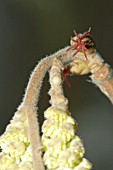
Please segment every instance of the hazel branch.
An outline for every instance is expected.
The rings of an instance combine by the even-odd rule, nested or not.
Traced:
[[[82,63],[83,55],[83,53],[79,53],[75,56],[77,57],[73,57],[73,51],[69,51],[67,54],[66,51],[67,48],[64,49],[48,57],[41,61],[37,67],[35,69],[31,77],[27,87],[26,94],[23,100],[23,102],[20,108],[23,107],[25,108],[28,119],[29,125],[30,140],[32,147],[32,152],[35,170],[40,170],[36,168],[40,166],[38,165],[41,164],[43,165],[43,163],[38,163],[42,161],[41,156],[41,151],[40,154],[40,160],[39,157],[39,153],[36,148],[38,148],[41,146],[40,142],[40,138],[38,121],[36,113],[37,113],[37,109],[36,106],[39,96],[40,89],[43,78],[50,67],[51,67],[53,60],[55,57],[60,59],[62,63],[67,63],[74,60],[79,59],[80,59]],[[103,65],[103,59],[96,53],[88,55],[88,68],[89,66],[91,73],[92,71],[92,81],[97,85],[98,85],[101,90],[103,90],[104,95],[105,94],[108,94],[106,91],[109,91],[109,96],[108,96],[112,102],[113,100],[112,98],[111,100],[112,89],[113,85],[111,85],[111,81],[104,81],[104,82],[103,84],[96,80],[97,75],[96,73],[99,67]],[[107,83],[109,83],[109,88],[107,84]],[[108,71],[108,75],[110,75],[109,73]],[[41,170],[44,168],[39,169]],[[101,80],[102,82],[103,82],[103,80]],[[106,87],[106,89],[103,88]],[[109,89],[110,86],[111,88]]]
[[[44,167],[41,156],[42,155],[42,151],[40,149],[41,146],[40,137],[39,127],[37,115],[37,107],[36,107],[38,100],[41,86],[42,82],[43,79],[46,73],[49,69],[52,64],[53,58],[65,54],[65,49],[62,50],[49,57],[47,57],[40,62],[36,67],[33,72],[29,81],[23,101],[19,108],[19,111],[22,107],[26,113],[28,121],[29,131],[29,136],[31,145],[32,153],[33,162],[34,170],[44,170]]]
[[[31,150],[29,149],[32,153],[33,167],[34,170],[43,170],[45,169],[43,164],[42,157],[42,152],[41,147],[39,127],[37,115],[37,103],[39,98],[40,90],[42,83],[44,77],[46,73],[50,68],[52,66],[53,60],[54,58],[58,58],[60,62],[64,65],[68,63],[70,66],[70,72],[74,73],[74,72],[80,75],[89,73],[89,71],[92,75],[91,76],[92,82],[96,84],[100,89],[111,101],[113,104],[113,72],[108,64],[104,64],[103,60],[97,52],[93,49],[95,45],[92,41],[91,36],[89,40],[88,38],[89,43],[87,45],[87,38],[86,34],[82,34],[86,36],[84,37],[83,35],[81,41],[74,41],[78,42],[78,48],[74,50],[75,45],[71,49],[73,50],[67,52],[68,47],[58,51],[58,52],[45,58],[39,62],[39,63],[34,70],[31,76],[22,102],[14,116],[13,119],[3,135],[0,139],[2,141],[1,144],[5,150],[4,146],[7,146],[7,133],[9,138],[9,142],[8,144],[10,147],[11,144],[13,136],[14,134],[14,142],[15,140],[15,126],[18,131],[17,137],[19,138],[18,145],[16,146],[17,152],[15,151],[18,155],[19,153],[18,147],[21,143],[21,148],[22,150],[25,146],[25,152],[26,150],[26,143],[24,147],[22,141],[20,142],[21,137],[19,136],[21,131],[19,130],[24,129],[25,133],[24,135],[24,139],[25,141],[27,137],[28,143],[27,141],[27,146],[31,146]],[[55,92],[54,88],[56,88],[57,88],[55,82],[54,78],[54,74],[50,78],[53,85],[49,93],[50,93],[51,97],[51,103],[53,106],[57,106],[57,108],[67,110],[67,99],[63,98],[63,92],[62,88],[58,89],[60,93],[57,95],[59,95],[58,99],[59,100],[55,99]],[[60,66],[57,61],[56,63],[54,63],[53,71],[52,72],[54,73],[54,69],[56,69],[55,64],[58,66],[58,74],[61,74],[60,70]],[[8,154],[7,159],[9,160],[12,153],[12,152],[9,147]],[[12,167],[16,167],[17,169],[17,162],[15,162],[11,159],[14,163],[14,166],[13,165],[12,164],[10,169],[14,169]],[[89,51],[91,52],[84,51],[86,48],[86,44],[87,46],[88,48],[91,47],[93,48]],[[23,120],[23,116],[25,119],[27,116],[27,124],[24,118],[23,124],[22,124],[21,120]],[[3,160],[7,158],[2,155],[0,160]],[[58,82],[61,87],[61,82],[59,78],[58,77]],[[87,60],[84,60],[84,55],[87,56]],[[30,163],[30,167],[32,167],[32,163]],[[23,149],[21,153],[24,153]],[[76,54],[75,58],[73,55],[75,55]],[[23,166],[23,161],[22,164],[21,166]],[[83,52],[81,51],[83,48]],[[24,124],[26,125],[24,126],[22,125]],[[28,164],[26,165],[24,166],[28,166]],[[85,45],[84,42],[86,43]]]
[[[67,48],[67,47],[63,49],[52,55],[45,58],[39,62],[39,63],[34,70],[30,78],[23,100],[22,104],[19,106],[18,110],[20,111],[21,109],[25,111],[27,116],[29,129],[29,136],[31,145],[33,161],[34,170],[44,170],[44,168],[41,156],[42,152],[40,149],[41,145],[40,140],[39,126],[38,122],[37,113],[37,108],[36,106],[39,98],[40,90],[44,76],[51,66],[54,58],[59,58],[62,62],[63,63],[73,60],[73,57],[70,55],[69,57],[66,52]],[[71,55],[71,52],[70,53]],[[40,153],[39,151],[40,150]]]
[[[0,146],[2,150],[1,149],[0,156],[0,166],[4,168],[2,169],[7,169],[8,166],[9,168],[10,169],[26,169],[43,170],[45,169],[43,164],[42,157],[42,151],[40,139],[40,135],[38,122],[37,113],[37,107],[36,107],[38,100],[42,81],[45,75],[45,74],[51,66],[53,61],[54,57],[59,57],[62,61],[62,62],[70,60],[69,56],[66,53],[66,48],[63,49],[54,54],[42,60],[36,67],[32,74],[26,90],[25,97],[24,95],[23,101],[17,110],[17,111],[14,115],[10,123],[6,128],[5,132],[4,133],[0,138]]]

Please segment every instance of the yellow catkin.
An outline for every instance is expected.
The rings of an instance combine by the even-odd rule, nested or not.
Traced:
[[[73,118],[71,117],[70,113],[53,107],[49,107],[45,112],[44,115],[46,119],[43,124],[42,129],[43,134],[42,137],[42,143],[44,151],[43,160],[48,170],[50,170],[55,169],[55,170],[59,169],[64,170],[68,169],[73,170],[90,170],[91,168],[91,164],[84,158],[83,158],[85,151],[82,141],[79,137],[75,135],[77,125]]]
[[[28,133],[28,129],[27,118],[24,112],[16,112],[14,118],[13,116],[13,121],[12,119],[11,124],[8,125],[5,132],[0,138],[0,146],[2,151],[0,154],[0,170],[7,170],[8,167],[8,169],[19,170],[33,170],[32,158],[31,151],[30,143]]]

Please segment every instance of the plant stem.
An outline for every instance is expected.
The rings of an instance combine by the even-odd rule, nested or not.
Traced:
[[[101,57],[96,51],[95,53],[89,56],[88,59],[89,57],[90,72],[92,73],[91,78],[93,83],[97,85],[102,92],[107,96],[112,103],[113,105],[113,71],[108,64],[104,63],[104,61]]]
[[[43,79],[47,71],[48,71],[52,64],[53,60],[55,57],[58,58],[64,62],[70,60],[71,57],[68,56],[66,52],[66,49],[68,48],[64,48],[56,53],[41,60],[34,70],[31,76],[24,96],[23,101],[19,107],[18,110],[24,110],[26,113],[28,121],[29,131],[30,142],[32,151],[33,162],[34,170],[44,170],[44,167],[43,162],[41,156],[42,152],[40,149],[41,144],[40,140],[40,136],[38,120],[37,115],[37,104],[39,97],[40,90],[42,82]]]
[[[73,58],[73,53],[74,52],[70,51],[67,53],[66,51],[68,47],[67,47],[63,49],[58,51],[58,52],[45,58],[39,62],[39,63],[34,70],[31,76],[24,96],[23,101],[19,107],[18,110],[24,109],[26,113],[28,119],[29,129],[29,133],[30,141],[32,152],[33,162],[34,170],[44,170],[44,167],[43,162],[41,156],[42,152],[40,147],[41,147],[40,137],[38,121],[37,114],[37,103],[39,98],[40,90],[42,83],[44,77],[46,73],[50,68],[52,65],[53,59],[58,57],[63,64],[71,61],[75,59],[75,58],[79,58],[80,54],[79,53],[74,57]],[[109,99],[113,102],[113,77],[111,73],[110,69],[108,69],[108,65],[103,64],[103,61],[100,56],[96,54],[98,53],[93,54],[95,55],[91,54],[88,57],[89,61],[88,61],[90,66],[92,75],[91,77],[93,82],[100,88],[103,93],[107,95]],[[97,66],[102,66],[101,68],[97,69],[95,69],[99,67]],[[103,78],[102,80],[102,76],[103,74]],[[95,64],[95,68],[94,66]]]

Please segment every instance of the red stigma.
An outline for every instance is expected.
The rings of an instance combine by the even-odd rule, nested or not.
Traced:
[[[89,28],[89,30],[81,35],[79,34],[75,31],[74,32],[74,33],[77,38],[76,40],[72,38],[71,39],[75,44],[68,48],[67,51],[72,50],[76,50],[76,52],[72,55],[75,56],[78,52],[82,51],[83,52],[86,59],[87,59],[86,51],[88,50],[85,45],[85,41],[83,41],[90,33],[91,32],[91,28]]]

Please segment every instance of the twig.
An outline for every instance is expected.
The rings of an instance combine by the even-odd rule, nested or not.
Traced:
[[[63,49],[54,54],[47,57],[40,61],[39,63],[34,70],[31,76],[26,90],[25,95],[21,104],[18,109],[18,111],[22,111],[26,112],[27,117],[28,121],[29,131],[30,143],[31,145],[33,162],[34,170],[44,170],[44,167],[43,162],[41,156],[42,153],[40,149],[41,144],[40,139],[39,128],[37,116],[37,103],[39,98],[40,90],[42,83],[44,77],[46,73],[50,68],[52,64],[54,58],[59,58],[62,64],[64,64],[73,61],[75,58],[79,60],[84,61],[84,54],[80,52],[79,51],[74,58],[73,55],[76,52],[70,51],[66,52],[66,51],[68,47],[67,47]],[[90,71],[92,74],[91,78],[92,80],[100,89],[111,101],[113,104],[113,72],[110,68],[108,64],[104,64],[103,60],[97,52],[95,50],[95,52],[88,54],[87,55],[87,64],[90,69]]]
[[[66,51],[67,47],[50,56],[42,60],[41,61],[36,67],[33,73],[32,74],[26,90],[26,94],[25,95],[22,103],[19,108],[20,109],[24,107],[24,109],[26,112],[28,119],[29,125],[29,129],[30,141],[32,148],[32,154],[33,158],[34,170],[42,170],[44,169],[43,164],[41,157],[41,152],[38,152],[39,147],[41,146],[40,141],[39,127],[38,123],[37,114],[37,109],[36,107],[39,96],[40,89],[43,78],[51,66],[54,58],[56,58],[55,57],[60,59],[62,63],[65,63],[73,60],[76,58],[81,60],[82,58],[84,61],[83,57],[80,57],[84,54],[79,53],[75,56],[77,57],[73,57],[73,52],[71,51],[70,50],[67,54]],[[103,93],[107,95],[109,99],[113,102],[113,78],[111,78],[112,76],[110,69],[108,69],[108,65],[105,64],[104,66],[103,61],[97,52],[88,55],[88,64],[90,68],[92,75],[91,77],[94,84],[95,83],[100,88]],[[102,80],[102,76],[103,74],[103,78]]]
[[[32,152],[33,162],[34,170],[44,170],[44,166],[41,157],[42,152],[40,151],[39,153],[38,149],[39,150],[41,145],[40,140],[39,128],[37,114],[37,107],[36,107],[38,100],[42,81],[47,71],[48,71],[52,64],[54,58],[59,58],[62,62],[62,63],[70,61],[74,58],[70,56],[66,53],[67,47],[63,49],[52,55],[45,58],[39,62],[39,63],[34,70],[30,78],[23,100],[22,104],[19,106],[18,110],[22,110],[21,109],[25,111],[28,119],[29,133],[30,141]]]
[[[96,52],[93,54],[88,56],[89,60],[90,72],[92,73],[91,78],[93,83],[97,85],[100,89],[109,99],[112,103],[113,105],[113,71],[108,64],[104,63],[104,62],[100,55]]]

